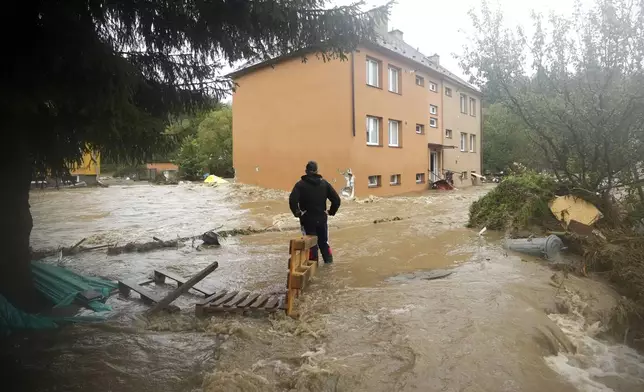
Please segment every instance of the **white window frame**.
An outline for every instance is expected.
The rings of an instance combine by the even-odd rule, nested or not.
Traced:
[[[467,150],[467,133],[460,132],[460,151],[462,152],[466,152]]]
[[[424,87],[425,83],[424,77],[420,76],[421,75],[416,75],[415,78],[415,83],[417,86]],[[420,80],[420,84],[419,82]]]
[[[430,81],[429,84],[429,90],[433,92],[437,92],[437,84],[433,82]]]
[[[430,103],[430,114],[436,115],[438,112],[438,107],[435,105],[431,105]]]
[[[445,95],[449,97],[452,97],[452,89],[448,87],[445,87]]]
[[[399,174],[394,174],[390,175],[390,185],[401,185],[401,175]]]
[[[379,146],[380,144],[379,135],[380,137],[380,118],[371,116],[367,116],[366,121],[366,145]],[[373,142],[371,137],[372,133],[375,133],[375,142]],[[372,124],[375,124],[375,130],[370,128]]]
[[[437,118],[435,118],[431,117],[429,120],[429,126],[432,128],[437,128],[438,122]]]
[[[453,138],[453,133],[452,129],[445,129],[445,137],[451,139]]]
[[[380,63],[376,60],[367,57],[366,62],[366,83],[371,86],[380,88]],[[375,81],[371,79],[375,77]]]
[[[396,67],[390,65],[388,68],[388,79],[389,91],[395,93],[399,94],[400,92],[400,69]]]
[[[469,147],[469,151],[473,153],[476,152],[476,135],[474,134],[470,134],[469,137],[470,146]]]
[[[423,173],[417,173],[416,176],[416,184],[421,184],[425,182],[425,174]]]
[[[470,96],[469,101],[470,116],[476,117],[476,99]]]
[[[468,113],[468,111],[467,104],[468,106],[467,96],[464,94],[460,94],[460,109],[461,113],[466,114]]]
[[[416,133],[419,134],[424,134],[425,132],[425,128],[424,124],[416,124]],[[420,133],[419,130],[419,126],[420,128]]]
[[[379,176],[377,175],[372,175],[368,177],[368,187],[370,187],[371,188],[380,186],[379,181]],[[375,181],[372,181],[373,180]]]
[[[400,147],[400,121],[394,120],[389,120],[388,125],[388,134],[389,144],[387,144],[391,147]],[[395,143],[392,142],[392,135],[395,135]],[[395,124],[395,131],[394,131],[393,127]]]

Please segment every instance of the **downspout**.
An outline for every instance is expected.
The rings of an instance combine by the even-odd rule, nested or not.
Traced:
[[[480,125],[479,140],[479,144],[478,148],[480,160],[480,166],[479,168],[480,172],[479,174],[483,175],[483,152],[482,148],[483,132],[484,125],[483,112],[483,96],[481,95],[479,104],[480,110]]]
[[[442,146],[440,151],[441,159],[439,171],[439,178],[443,178],[442,177],[445,171],[444,167],[445,155],[445,148],[444,150],[445,142],[444,107],[444,102],[445,86],[444,79],[441,78],[441,84],[439,93],[440,95],[440,103],[441,101],[440,111],[441,119],[440,117],[441,129],[441,144]]]
[[[351,74],[351,94],[352,116],[352,134],[354,138],[356,135],[356,128],[355,105],[355,82],[354,51],[352,51],[350,56]]]

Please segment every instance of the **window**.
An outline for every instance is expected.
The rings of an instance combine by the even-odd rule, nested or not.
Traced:
[[[449,97],[453,96],[452,95],[452,89],[447,87],[445,87],[445,95]]]
[[[435,105],[430,105],[430,114],[436,115],[437,114],[437,110],[439,108]]]
[[[437,128],[437,119],[432,117],[431,119],[430,117],[429,123],[430,127],[435,128]]]
[[[390,176],[390,185],[400,185],[401,183],[401,175],[399,174],[394,174]]]
[[[476,135],[472,134],[470,134],[470,152],[476,152]]]
[[[425,133],[425,129],[424,124],[416,124],[416,133],[419,134],[423,134]]]
[[[446,138],[450,138],[451,140],[452,136],[452,130],[450,129],[446,129],[445,132],[445,136]]]
[[[400,93],[400,70],[397,68],[391,66],[390,65],[388,69],[389,73],[389,91],[392,92],[396,93]]]
[[[380,63],[373,59],[367,58],[366,63],[366,71],[367,78],[366,83],[371,86],[380,87]]]
[[[461,113],[463,113],[467,114],[467,99],[466,95],[462,94],[460,96],[460,107]]]
[[[389,120],[389,146],[394,147],[399,147],[400,145],[400,122],[396,120]]]
[[[460,136],[460,151],[465,152],[467,149],[467,134],[465,133],[461,133]]]
[[[423,173],[417,173],[416,176],[416,183],[419,184],[425,183],[425,174]]]
[[[470,104],[470,116],[472,116],[476,117],[476,99],[474,98],[470,98],[469,102]]]
[[[415,80],[416,85],[419,86],[424,87],[424,78],[421,76],[416,75]]]
[[[376,117],[371,117],[367,117],[367,122],[366,137],[367,145],[380,145],[380,119]]]
[[[437,91],[437,87],[436,83],[432,82],[429,82],[429,90],[435,92]]]
[[[373,175],[368,177],[368,186],[371,187],[379,187],[381,184],[381,176],[379,175]]]

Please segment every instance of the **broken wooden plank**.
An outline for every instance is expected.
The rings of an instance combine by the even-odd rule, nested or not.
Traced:
[[[155,306],[158,306],[161,299],[157,294],[148,289],[141,286],[136,283],[129,281],[125,280],[121,280],[118,282],[119,290],[124,296],[128,296],[131,291],[135,291],[140,295],[143,302],[149,304],[158,304]],[[181,310],[177,306],[168,304],[163,307],[172,312]]]
[[[177,285],[180,286],[187,283],[187,279],[179,275],[166,270],[154,270],[154,282],[160,284],[165,282],[165,278],[168,278],[177,282]],[[198,284],[195,284],[192,289],[206,296],[206,297],[210,296],[214,294],[211,290],[207,290]]]
[[[223,304],[224,307],[232,307],[243,301],[250,293],[248,291],[244,291],[242,292],[241,292],[231,300]]]
[[[250,293],[241,303],[237,304],[237,307],[244,308],[248,307],[248,306],[256,300],[260,295],[259,293]]]
[[[202,301],[197,304],[201,305],[206,305],[221,298],[222,297],[227,294],[227,290],[222,290],[220,291],[215,293],[211,296],[206,298]]]
[[[222,290],[215,293],[211,296],[206,298],[200,302],[195,304],[195,315],[198,317],[204,316],[209,307],[210,303],[217,300],[227,294],[227,290]]]
[[[220,306],[234,298],[238,293],[238,291],[232,291],[227,294],[216,301],[211,303],[210,306],[212,307],[216,307]]]
[[[264,309],[268,310],[272,310],[276,308],[279,302],[279,296],[271,296],[267,302],[264,307]]]
[[[265,304],[269,298],[269,296],[264,294],[264,295],[259,296],[259,298],[254,302],[250,305],[250,308],[254,308],[252,309],[258,308]]]
[[[211,264],[198,273],[165,297],[155,306],[149,311],[149,314],[152,314],[164,308],[177,298],[182,294],[186,292],[191,288],[197,283],[203,279],[215,270],[218,266],[218,262],[215,261]]]

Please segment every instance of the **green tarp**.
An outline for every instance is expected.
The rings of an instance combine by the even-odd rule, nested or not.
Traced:
[[[97,312],[112,310],[104,302],[113,290],[118,287],[116,283],[98,278],[80,275],[64,268],[38,262],[32,262],[32,269],[35,288],[53,303],[53,307],[60,307],[77,303]],[[50,317],[34,314],[28,314],[16,308],[0,294],[0,334],[6,334],[16,329],[40,329],[55,328],[64,323],[99,321],[104,318],[97,316]],[[101,295],[91,300],[83,300],[80,294],[86,292],[94,292]]]

